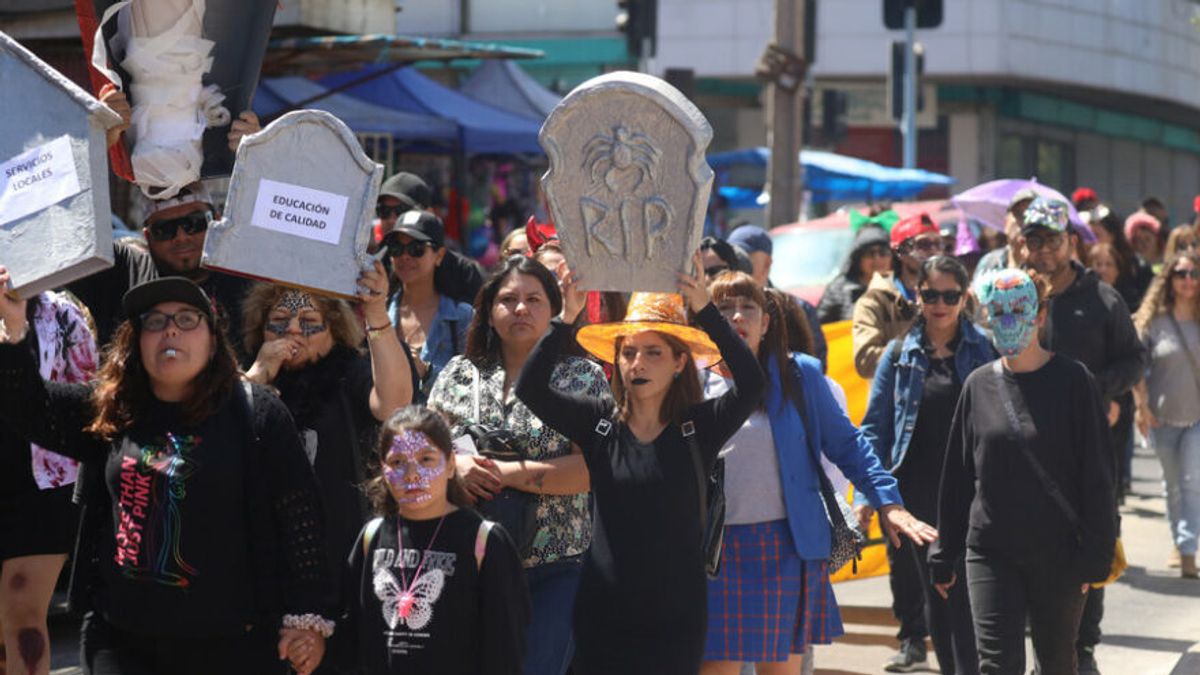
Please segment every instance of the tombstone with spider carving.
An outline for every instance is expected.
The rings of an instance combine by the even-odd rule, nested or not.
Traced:
[[[701,112],[675,88],[658,78],[638,73],[617,72],[591,79],[575,89],[554,109],[541,129],[540,142],[550,158],[550,167],[542,180],[550,213],[557,228],[567,260],[582,277],[586,289],[608,291],[676,291],[676,273],[690,271],[692,254],[700,243],[713,174],[704,157],[713,132]]]

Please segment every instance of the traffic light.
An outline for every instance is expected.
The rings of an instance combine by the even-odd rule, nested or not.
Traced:
[[[657,14],[657,0],[617,0],[618,12],[616,19],[616,29],[625,35],[628,53],[635,58],[652,57],[656,54]]]
[[[905,29],[905,10],[911,6],[915,7],[917,14],[917,28],[927,29],[939,27],[943,20],[943,0],[884,0],[883,10],[885,26],[889,29]]]
[[[822,93],[822,132],[828,144],[834,145],[844,139],[848,132],[847,128],[846,115],[848,107],[848,99],[845,92],[826,88]]]
[[[903,118],[904,100],[903,88],[905,65],[905,41],[892,41],[891,46],[891,54],[889,74],[887,84],[891,115],[894,120],[899,121]],[[917,42],[914,46],[916,69],[917,111],[922,111],[924,107],[924,100],[922,87],[920,86],[924,68],[924,46]]]

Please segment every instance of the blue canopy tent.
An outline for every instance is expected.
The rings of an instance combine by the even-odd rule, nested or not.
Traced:
[[[874,201],[902,199],[915,196],[930,185],[950,185],[956,182],[952,177],[919,169],[902,169],[884,166],[869,161],[822,151],[804,150],[800,154],[800,162],[804,170],[806,190],[811,192],[813,202],[838,201]],[[767,167],[770,156],[769,148],[761,147],[714,154],[708,157],[708,162],[717,174],[718,186],[730,170],[740,166]],[[768,196],[759,189],[742,186],[723,185],[717,189],[733,208],[752,208],[765,206]]]
[[[393,110],[444,118],[453,121],[459,128],[462,152],[475,154],[484,153],[509,154],[542,152],[537,140],[540,123],[493,107],[442,85],[419,73],[415,68],[409,67],[389,71],[386,65],[372,65],[358,71],[330,75],[319,80],[322,85],[335,89],[345,88],[345,94]],[[384,73],[371,79],[372,73]]]
[[[460,88],[461,92],[477,100],[521,116],[543,122],[562,97],[544,87],[514,62],[506,60],[488,60],[482,62]]]
[[[301,77],[281,77],[261,80],[253,100],[253,109],[261,118],[279,114],[302,102],[322,97],[304,106],[328,112],[343,120],[354,132],[385,133],[402,140],[453,145],[458,139],[458,127],[453,121],[438,117],[384,108],[343,94],[331,93],[319,84]]]

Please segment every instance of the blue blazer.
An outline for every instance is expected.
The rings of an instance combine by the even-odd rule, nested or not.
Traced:
[[[835,464],[875,508],[890,504],[902,504],[896,479],[883,468],[871,446],[838,405],[822,373],[820,362],[806,354],[792,354],[792,359],[799,371],[810,429],[806,429],[793,403],[782,394],[781,377],[794,377],[795,371],[781,374],[775,360],[768,361],[766,405],[781,473],[780,477],[789,527],[797,555],[803,560],[827,560],[830,554],[831,535],[820,491],[819,477],[816,472],[821,470],[818,453],[822,453]]]

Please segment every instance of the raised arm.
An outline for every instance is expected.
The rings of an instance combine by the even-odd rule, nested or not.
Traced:
[[[589,447],[598,419],[608,412],[602,399],[576,394],[567,394],[550,387],[554,370],[565,348],[574,335],[574,327],[557,318],[552,320],[550,329],[537,344],[529,356],[515,385],[514,392],[536,417],[573,442],[584,448]]]
[[[363,310],[370,352],[373,384],[369,399],[370,410],[375,419],[384,422],[393,411],[412,403],[414,388],[410,358],[388,316],[386,303],[388,282],[386,272],[381,263],[375,261],[373,269],[364,271],[358,282],[364,291],[359,297]]]

